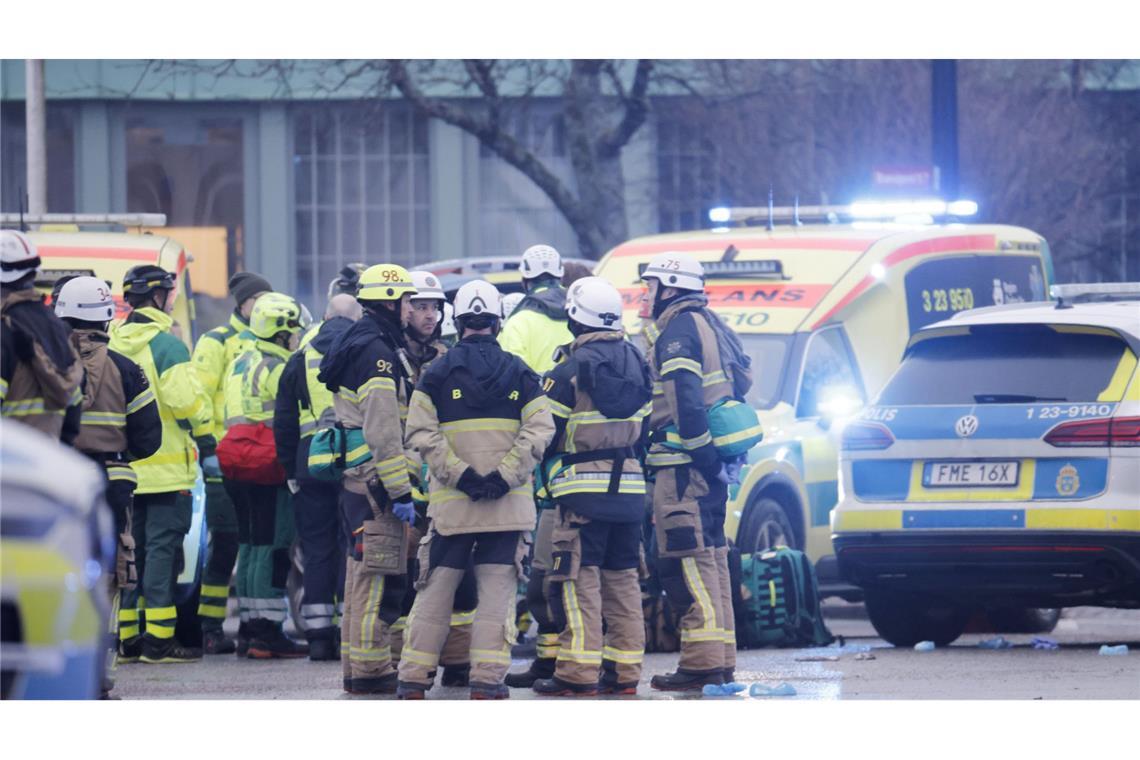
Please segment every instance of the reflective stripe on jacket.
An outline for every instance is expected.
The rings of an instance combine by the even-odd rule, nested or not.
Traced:
[[[580,374],[579,351],[588,345],[594,352],[620,352],[617,356],[628,361],[630,370],[637,369],[636,374],[622,380],[612,379],[631,392],[640,385],[645,394],[644,360],[634,347],[625,341],[623,332],[589,332],[576,338],[569,348],[567,359],[546,375],[543,387],[549,399],[557,432],[547,455],[548,492],[553,499],[592,519],[627,522],[639,520],[644,510],[645,478],[635,452],[642,442],[644,422],[650,411],[650,403],[646,403],[626,418],[609,417],[599,410],[593,398],[584,389]],[[591,460],[590,453],[610,451],[623,455],[620,473],[615,473],[615,455]],[[621,394],[619,387],[605,389],[610,393]],[[585,461],[570,463],[576,457]]]
[[[688,295],[670,305],[656,321],[659,333],[653,345],[651,366],[654,374],[654,391],[650,424],[652,444],[645,463],[650,466],[673,466],[692,462],[703,469],[712,468],[719,460],[708,426],[708,409],[718,402],[732,397],[732,385],[722,366],[715,334],[701,310],[708,303],[704,295]],[[683,451],[670,449],[655,441],[670,424],[675,424]]]
[[[193,353],[193,363],[201,384],[213,401],[214,436],[220,441],[225,431],[225,380],[232,362],[252,344],[254,338],[248,331],[248,323],[236,313],[231,314],[228,324],[213,329],[200,336]]]
[[[533,470],[553,436],[554,426],[547,397],[541,391],[538,377],[515,356],[505,354],[490,336],[470,336],[430,366],[412,396],[407,425],[407,445],[417,450],[430,467],[430,500],[428,514],[440,535],[534,529],[536,517],[532,481]],[[484,476],[497,469],[511,490],[499,500],[474,502],[456,486],[468,466]],[[493,397],[487,397],[487,380],[473,375],[467,348],[480,341],[498,369],[494,378],[498,387]]]
[[[162,443],[156,454],[131,463],[140,481],[136,493],[146,494],[192,489],[197,477],[198,448],[194,439],[198,439],[207,447],[213,447],[213,404],[200,383],[185,344],[170,334],[173,318],[158,309],[146,307],[134,311],[126,322],[112,325],[110,347],[141,367],[157,399],[162,431]]]

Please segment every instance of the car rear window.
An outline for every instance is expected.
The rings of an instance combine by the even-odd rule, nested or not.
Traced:
[[[1135,358],[1127,344],[1119,337],[1104,330],[1042,325],[986,325],[969,327],[967,333],[952,332],[923,340],[911,347],[897,371],[882,392],[877,403],[885,405],[1120,401],[1130,371],[1122,371],[1123,365],[1135,366]]]

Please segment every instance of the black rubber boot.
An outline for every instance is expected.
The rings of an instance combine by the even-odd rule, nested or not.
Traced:
[[[470,683],[470,700],[501,700],[510,698],[510,689],[504,684],[488,684]]]
[[[426,685],[408,682],[398,682],[396,692],[397,699],[404,700],[422,700],[426,699],[426,692],[430,689],[430,685]]]
[[[251,659],[297,658],[307,656],[309,652],[308,645],[297,642],[286,636],[278,626],[270,621],[260,620],[257,627],[251,636],[247,656]]]
[[[120,641],[118,655],[118,663],[121,664],[138,662],[142,654],[142,635],[137,635]]]
[[[573,684],[555,676],[548,679],[539,679],[531,686],[535,693],[541,696],[560,697],[594,697],[598,695],[598,684],[583,685]]]
[[[650,684],[652,688],[664,691],[699,691],[706,685],[722,685],[724,673],[720,669],[707,672],[691,672],[678,669],[676,672],[663,675],[656,675],[652,677]]]
[[[454,665],[444,665],[441,680],[441,685],[447,687],[465,687],[469,686],[470,672],[470,664],[456,664]]]
[[[309,659],[312,661],[335,661],[340,660],[340,655],[339,648],[333,638],[316,638],[309,641]]]
[[[553,678],[557,661],[553,658],[536,658],[527,670],[519,673],[509,673],[505,679],[505,686],[512,688],[531,688],[537,680]]]
[[[220,629],[203,630],[203,650],[205,654],[214,655],[221,655],[234,653],[237,649],[235,642],[231,639]]]
[[[599,685],[599,694],[606,695],[629,696],[637,695],[637,682],[629,683],[622,683],[618,681],[615,662],[611,660],[603,660],[603,666],[602,675]]]
[[[249,640],[250,636],[249,632],[250,622],[240,622],[237,634],[235,652],[238,657],[246,657],[248,652]]]
[[[387,676],[374,678],[351,678],[349,692],[358,695],[387,694],[396,694],[398,686],[398,677],[395,672]]]
[[[733,683],[735,679],[735,672],[733,668],[728,668],[723,671],[723,682],[726,684]]]
[[[159,639],[150,635],[144,635],[142,643],[141,662],[150,664],[169,663],[186,663],[200,661],[203,655],[201,649],[182,647],[175,638],[165,639]]]

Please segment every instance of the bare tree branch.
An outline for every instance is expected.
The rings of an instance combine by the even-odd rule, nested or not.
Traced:
[[[481,143],[529,177],[549,198],[575,229],[583,230],[593,228],[592,221],[568,187],[514,137],[486,118],[482,118],[440,99],[427,97],[411,79],[403,61],[388,61],[389,78],[392,85],[423,115],[440,119],[477,137]]]
[[[617,156],[622,148],[645,122],[649,112],[648,88],[653,67],[653,61],[646,59],[640,59],[637,65],[633,84],[627,97],[623,97],[625,110],[622,120],[614,129],[600,137],[598,141],[598,154],[605,158],[612,158]]]

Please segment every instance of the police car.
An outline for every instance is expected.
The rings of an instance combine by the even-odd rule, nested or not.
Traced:
[[[1140,608],[1140,303],[1140,283],[1052,287],[1054,301],[969,310],[919,331],[910,339],[901,365],[860,420],[845,427],[841,445],[840,500],[832,515],[832,538],[842,576],[864,588],[869,618],[882,637],[901,647],[927,639],[944,646],[959,636],[975,609],[1018,610],[1086,605]]]
[[[3,635],[0,645],[0,699],[94,699],[102,687],[107,649],[110,608],[107,574],[112,573],[115,548],[111,512],[103,499],[104,479],[100,470],[84,457],[31,428],[15,422],[0,422],[0,499],[4,504],[0,525],[0,606]]]

